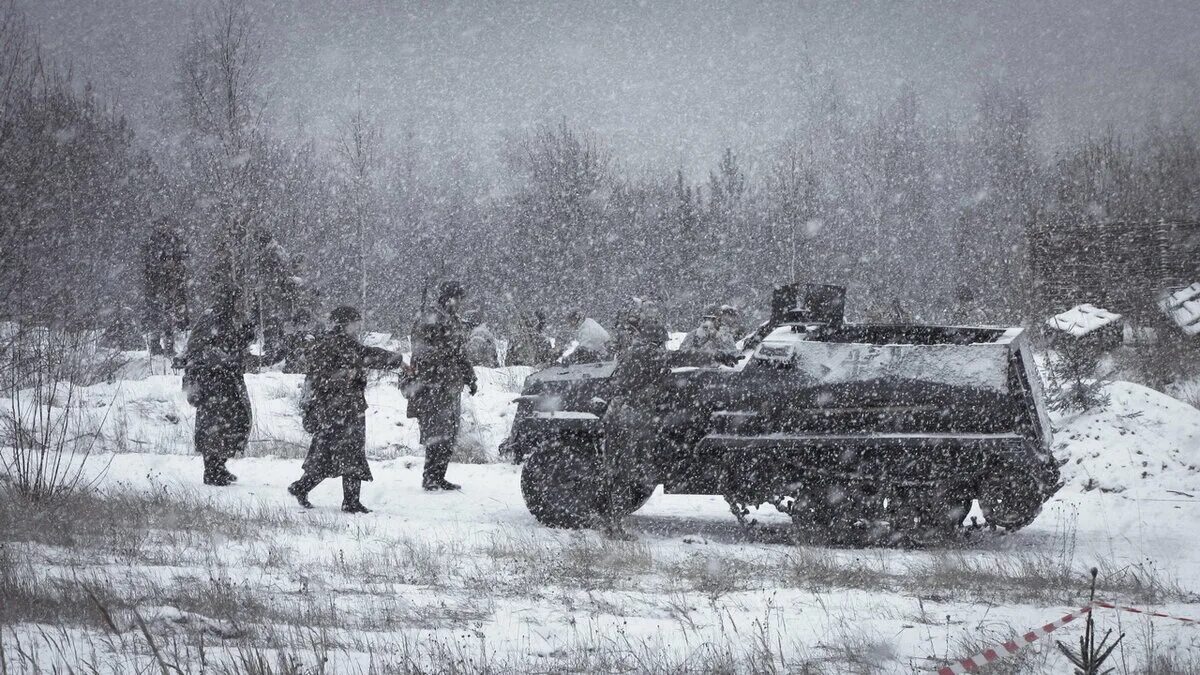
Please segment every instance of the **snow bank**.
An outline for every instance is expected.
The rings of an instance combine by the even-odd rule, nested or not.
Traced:
[[[1055,417],[1055,456],[1067,462],[1061,469],[1067,490],[1121,492],[1134,488],[1154,488],[1200,495],[1200,410],[1152,389],[1128,382],[1114,382],[1106,387],[1111,400],[1104,410],[1068,417]]]

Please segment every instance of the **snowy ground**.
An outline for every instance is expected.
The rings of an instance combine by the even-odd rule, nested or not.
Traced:
[[[331,480],[313,492],[314,512],[301,512],[283,489],[297,475],[305,441],[295,412],[300,376],[269,373],[247,377],[257,418],[250,456],[230,462],[240,481],[232,488],[204,488],[190,442],[192,416],[173,373],[89,387],[83,401],[104,439],[102,494],[82,506],[84,522],[45,512],[26,517],[6,506],[2,562],[29,581],[1,585],[17,605],[59,607],[53,612],[0,608],[0,643],[10,672],[37,672],[23,653],[45,670],[56,662],[106,672],[152,667],[185,672],[254,671],[246,663],[265,658],[272,672],[295,672],[277,664],[326,662],[327,672],[455,671],[644,671],[911,672],[930,669],[1041,625],[1086,602],[1085,570],[1097,566],[1104,599],[1200,619],[1200,410],[1136,385],[1115,382],[1107,411],[1056,420],[1056,447],[1068,483],[1033,525],[1009,537],[984,532],[935,550],[835,549],[792,544],[785,519],[764,511],[758,532],[742,532],[719,497],[657,496],[630,519],[639,541],[614,544],[590,532],[554,531],[538,526],[521,503],[518,468],[504,463],[453,464],[448,478],[466,486],[460,495],[421,492],[416,425],[404,416],[404,399],[386,376],[369,389],[369,443],[376,480],[364,489],[364,500],[376,513],[355,518],[340,513],[340,487]],[[1117,672],[1171,672],[1200,663],[1200,629],[1183,623],[1105,610],[1096,615],[1100,626],[1126,632]],[[481,392],[465,406],[467,455],[477,461],[494,458],[526,369],[480,370]],[[1065,659],[1044,639],[1020,654],[1020,672],[1065,672]],[[1060,635],[1074,643],[1082,627],[1072,623]]]

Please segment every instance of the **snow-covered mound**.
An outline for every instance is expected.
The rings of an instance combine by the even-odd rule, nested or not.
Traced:
[[[1062,470],[1066,490],[1120,492],[1133,488],[1155,488],[1193,493],[1200,492],[1200,410],[1154,390],[1128,382],[1114,382],[1106,387],[1111,400],[1104,410],[1055,419],[1055,454],[1058,459],[1067,461]]]

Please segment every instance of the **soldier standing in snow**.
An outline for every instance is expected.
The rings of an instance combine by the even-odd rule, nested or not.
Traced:
[[[189,403],[196,407],[195,430],[195,448],[204,458],[203,482],[208,485],[223,486],[231,484],[237,478],[225,466],[228,459],[245,449],[252,423],[252,412],[244,377],[249,343],[253,340],[253,326],[240,320],[235,309],[236,305],[232,294],[224,294],[214,309],[206,313],[197,323],[189,339],[185,360],[184,387]]]
[[[355,514],[371,512],[360,501],[361,482],[373,480],[365,451],[365,428],[367,369],[404,368],[403,356],[383,349],[362,345],[357,339],[362,317],[354,307],[342,306],[330,313],[330,329],[318,338],[308,352],[308,395],[304,405],[305,429],[313,435],[301,478],[287,488],[304,508],[313,508],[306,496],[325,478],[341,477],[343,489],[342,511]]]
[[[174,354],[175,332],[186,330],[188,322],[186,294],[186,264],[188,253],[174,220],[168,217],[161,217],[154,221],[150,234],[142,249],[142,255],[147,326],[150,332],[150,354]]]
[[[259,249],[254,310],[260,328],[263,345],[262,360],[263,365],[272,365],[286,358],[288,333],[295,322],[301,299],[303,281],[297,273],[296,266],[280,243],[268,232],[262,230],[259,234]]]
[[[475,374],[465,350],[464,326],[459,316],[459,307],[465,296],[465,288],[453,281],[442,283],[436,308],[421,313],[412,331],[413,346],[411,379],[404,389],[408,402],[408,416],[417,419],[426,456],[422,484],[425,490],[459,490],[460,486],[448,481],[445,476],[457,437],[461,412],[461,391],[465,385],[473,396],[477,390]]]
[[[669,351],[664,347],[668,337],[667,329],[656,317],[647,316],[639,319],[629,347],[619,356],[612,378],[614,396],[610,402],[602,421],[603,435],[602,474],[608,503],[603,515],[606,536],[619,539],[632,539],[631,535],[624,530],[622,520],[633,498],[632,489],[645,476],[644,462],[656,443],[662,443],[661,416],[668,393],[672,367],[701,366],[722,363],[729,365],[736,363],[737,357],[731,354],[691,351]]]

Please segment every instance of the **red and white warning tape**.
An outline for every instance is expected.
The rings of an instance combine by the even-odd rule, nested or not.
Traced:
[[[1200,624],[1200,620],[1097,601],[1088,606],[1066,615],[1055,621],[1028,632],[1016,640],[1011,640],[994,649],[988,649],[981,653],[937,670],[938,675],[960,675],[974,671],[978,668],[1010,656],[1041,637],[1047,635],[1098,607],[1170,619],[1192,624]]]
[[[1093,607],[1087,606],[1066,615],[1057,620],[1030,631],[1017,639],[1004,642],[1000,647],[993,649],[988,649],[971,657],[941,668],[937,671],[938,675],[960,675],[974,671],[979,667],[1009,657],[1027,645],[1065,625],[1091,611]]]
[[[1095,602],[1094,606],[1156,617],[1167,618],[1186,623],[1195,624],[1200,624],[1200,620],[1183,617],[1126,606],[1117,605],[1103,602]]]

